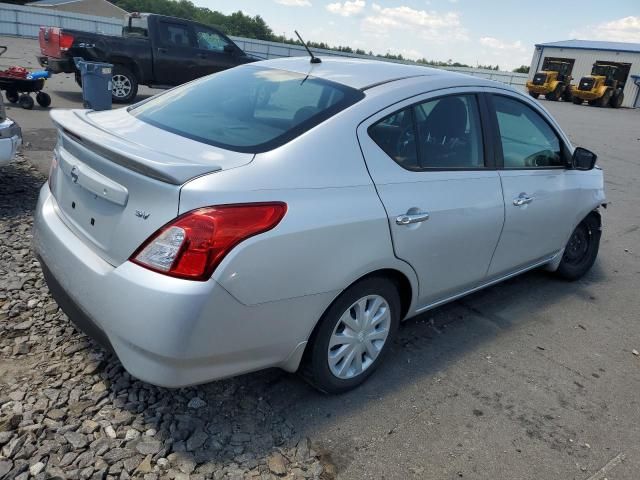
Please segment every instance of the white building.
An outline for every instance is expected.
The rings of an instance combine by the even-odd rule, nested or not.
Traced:
[[[590,74],[594,63],[599,62],[613,63],[620,65],[626,78],[625,82],[623,107],[640,108],[640,43],[611,42],[605,41],[570,40],[535,45],[535,49],[528,78],[532,79],[536,72],[541,70],[546,58],[562,59],[573,63],[573,84],[577,85],[582,77]]]

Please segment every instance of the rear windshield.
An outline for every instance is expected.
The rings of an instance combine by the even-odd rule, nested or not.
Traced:
[[[252,66],[245,66],[227,70],[178,87],[131,108],[130,113],[139,119],[167,131],[208,144],[239,152],[259,153],[273,149],[289,141],[363,98],[362,92],[343,85],[313,77],[291,72]]]

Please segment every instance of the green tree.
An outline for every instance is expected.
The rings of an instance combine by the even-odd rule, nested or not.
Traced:
[[[530,69],[530,67],[526,65],[522,65],[519,67],[514,69],[513,72],[518,73],[529,73]]]

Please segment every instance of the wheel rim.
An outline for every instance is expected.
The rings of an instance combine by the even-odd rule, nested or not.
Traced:
[[[591,236],[589,230],[584,225],[580,225],[573,233],[565,249],[564,256],[564,261],[569,264],[574,265],[580,264],[587,256],[591,240]]]
[[[112,78],[112,91],[114,96],[118,98],[125,98],[129,96],[131,92],[132,88],[132,84],[129,78],[123,75],[114,75]]]
[[[389,304],[381,295],[369,295],[354,302],[342,315],[336,325],[331,336],[328,349],[328,364],[332,374],[341,379],[351,379],[365,372],[375,361],[384,347],[389,334],[391,323],[391,314]]]

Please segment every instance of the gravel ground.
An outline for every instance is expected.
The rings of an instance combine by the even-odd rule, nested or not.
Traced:
[[[106,353],[75,329],[49,295],[38,263],[30,249],[32,217],[39,188],[46,179],[20,157],[17,162],[0,170],[0,396],[0,479],[126,479],[135,477],[153,480],[160,478],[182,479],[307,478],[333,479],[332,465],[321,460],[308,439],[299,437],[290,422],[263,397],[260,390],[283,374],[276,372],[262,373],[262,381],[256,382],[249,376],[214,383],[201,387],[172,390],[159,389],[129,377],[115,357]]]

